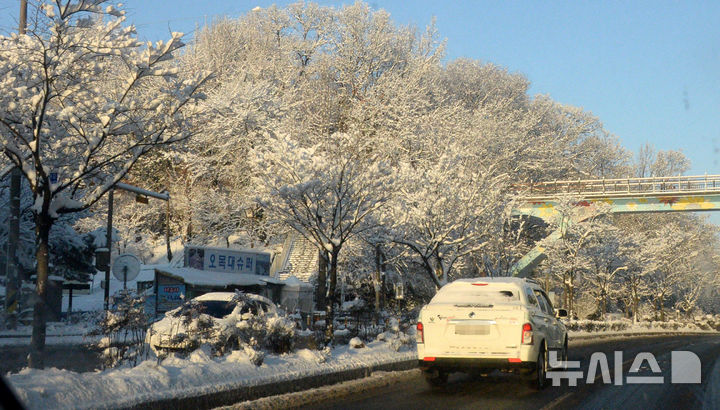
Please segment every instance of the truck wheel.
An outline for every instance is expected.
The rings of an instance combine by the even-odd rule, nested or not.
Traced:
[[[561,370],[565,370],[567,366],[568,356],[568,343],[566,339],[562,348],[558,350],[555,350],[556,355],[556,359],[554,359],[560,363],[559,367],[556,363],[552,363],[548,358],[548,363],[546,368],[546,372],[549,369],[553,370],[557,369]],[[557,366],[550,367],[554,364]]]
[[[423,370],[423,375],[426,381],[430,386],[435,388],[444,386],[447,384],[448,376],[447,372],[435,369],[429,370]]]
[[[530,382],[530,387],[536,390],[542,390],[546,385],[547,354],[546,350],[544,345],[542,345],[538,354],[535,371],[533,376]]]

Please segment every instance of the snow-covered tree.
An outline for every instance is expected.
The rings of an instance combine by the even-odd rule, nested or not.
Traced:
[[[258,174],[257,183],[262,192],[259,202],[264,209],[315,244],[321,256],[327,262],[329,279],[328,300],[323,301],[325,277],[317,278],[320,289],[317,303],[326,302],[327,324],[331,331],[334,312],[338,259],[345,242],[373,228],[377,220],[370,217],[386,203],[392,192],[391,182],[393,177],[384,164],[364,155],[366,148],[362,140],[347,134],[335,134],[324,143],[307,148],[299,145],[287,137],[281,137],[258,150]]]
[[[388,242],[404,246],[409,250],[409,254],[419,259],[429,277],[439,288],[451,278],[453,269],[467,260],[468,256],[482,249],[490,237],[497,234],[498,222],[504,207],[503,187],[507,176],[495,173],[494,164],[485,165],[477,162],[475,156],[463,154],[461,150],[449,150],[427,169],[416,169],[409,165],[401,169],[395,198],[382,217],[386,229],[385,236]]]
[[[635,158],[635,174],[639,177],[653,177],[676,176],[680,175],[686,172],[690,169],[690,162],[682,152],[673,150],[656,152],[654,146],[649,143],[645,143],[639,150]]]
[[[686,269],[698,255],[698,250],[701,245],[699,239],[703,233],[693,228],[693,218],[683,218],[645,233],[645,241],[643,245],[644,268],[648,273],[648,280],[654,308],[660,319],[664,321],[666,305],[676,296],[679,281],[691,280],[694,272]]]
[[[93,238],[88,232],[75,228],[77,220],[87,213],[63,214],[53,225],[49,235],[49,263],[53,268],[53,275],[69,279],[84,280],[96,271],[92,265],[93,251],[96,247],[93,242]],[[17,254],[21,279],[28,280],[35,271],[35,251],[36,245],[34,217],[30,207],[32,203],[32,193],[25,183],[21,192],[21,203],[26,205],[21,208],[20,221],[20,240]],[[9,220],[9,208],[6,204],[9,199],[7,186],[3,185],[0,189],[0,220],[5,221]],[[6,243],[8,236],[8,224],[0,224],[0,243]],[[0,266],[5,266],[6,249],[0,249]]]
[[[543,263],[544,269],[561,284],[563,291],[564,305],[572,317],[574,311],[574,303],[577,293],[578,279],[592,270],[592,260],[589,253],[591,244],[595,239],[607,226],[603,218],[607,212],[607,208],[600,203],[588,206],[572,197],[566,197],[561,199],[555,208],[557,215],[550,225],[554,229],[560,230],[562,237],[544,247],[547,258]]]
[[[48,235],[53,222],[62,214],[80,211],[89,208],[129,172],[138,159],[157,147],[187,138],[194,129],[190,122],[197,89],[207,76],[204,72],[190,79],[179,80],[177,68],[169,63],[175,51],[182,46],[181,34],[175,33],[169,41],[146,45],[138,41],[133,26],[124,26],[123,12],[101,1],[59,1],[40,5],[36,20],[30,25],[27,35],[0,36],[0,146],[8,163],[20,168],[33,193],[37,240],[37,298],[29,364],[33,367],[42,367],[45,329],[43,310],[48,274]]]
[[[638,251],[638,246],[622,231],[607,221],[601,221],[603,224],[595,235],[590,238],[585,251],[590,262],[590,268],[583,278],[583,291],[590,293],[597,304],[597,312],[601,321],[608,310],[608,302],[621,294],[619,284],[622,273],[632,268],[633,253]]]

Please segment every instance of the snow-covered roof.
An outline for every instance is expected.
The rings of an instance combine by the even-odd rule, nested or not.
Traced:
[[[317,274],[318,266],[318,250],[314,244],[301,236],[297,234],[291,234],[285,244],[288,249],[284,249],[283,253],[287,252],[287,257],[280,269],[276,274],[276,278],[285,280],[293,276],[303,282],[308,283],[313,275]]]
[[[142,281],[154,281],[155,269],[158,266],[152,265],[142,265],[139,273],[135,280],[139,282]],[[168,265],[162,265],[163,268]]]
[[[224,272],[205,271],[192,268],[158,267],[154,269],[158,272],[182,281],[187,284],[209,286],[247,286],[258,285],[262,286],[272,278],[255,275]]]
[[[312,290],[313,286],[308,283],[300,281],[297,277],[291,276],[282,281],[285,289],[300,290]]]
[[[267,283],[277,284],[284,285],[286,284],[286,282],[282,280],[275,278],[267,276],[259,276],[260,280]]]

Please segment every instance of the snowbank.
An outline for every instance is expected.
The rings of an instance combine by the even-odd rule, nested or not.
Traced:
[[[211,358],[206,351],[199,350],[184,358],[170,356],[158,364],[154,361],[146,361],[134,368],[120,368],[88,373],[79,373],[56,369],[37,370],[26,368],[16,374],[9,374],[7,378],[21,399],[30,408],[38,409],[55,408],[105,408],[126,407],[164,399],[189,397],[223,391],[243,386],[259,386],[271,383],[283,383],[309,376],[328,374],[351,369],[415,359],[417,354],[413,346],[397,353],[385,342],[371,342],[364,348],[358,349],[340,345],[330,352],[303,350],[291,354],[279,356],[268,355],[260,367],[252,365],[245,354],[236,351],[222,358]]]
[[[694,320],[680,321],[671,319],[667,321],[646,321],[635,323],[627,319],[605,321],[587,320],[574,320],[566,321],[565,324],[570,335],[594,334],[620,332],[625,333],[650,332],[656,331],[661,332],[687,332],[710,331],[720,331],[720,318],[710,315],[705,316],[692,319]]]

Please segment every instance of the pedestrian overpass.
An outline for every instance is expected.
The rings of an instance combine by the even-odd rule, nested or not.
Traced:
[[[559,216],[558,207],[562,201],[572,198],[572,203],[576,208],[571,222],[580,222],[591,216],[598,203],[602,203],[605,212],[618,214],[625,213],[643,213],[709,211],[720,210],[720,175],[695,176],[578,180],[543,182],[516,186],[519,197],[519,204],[512,210],[513,215],[522,215],[539,218],[545,221],[552,221]],[[512,267],[512,276],[527,277],[536,265],[545,258],[544,247],[562,237],[562,229],[558,229],[541,241]]]

